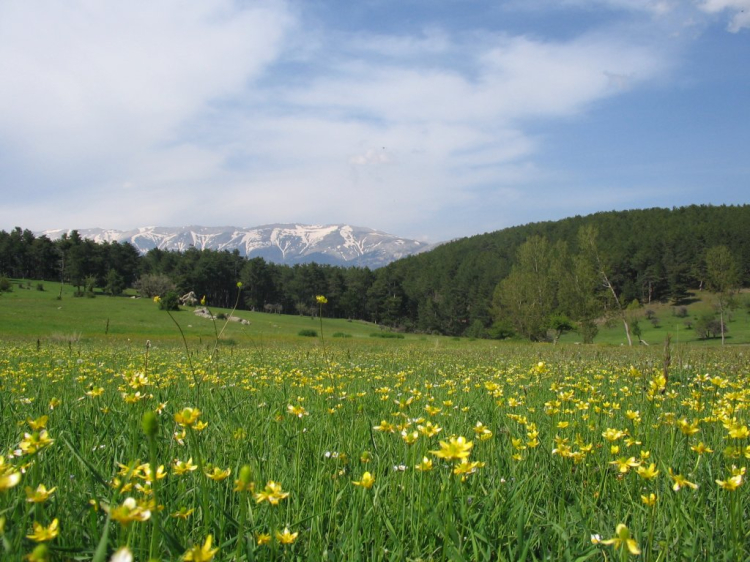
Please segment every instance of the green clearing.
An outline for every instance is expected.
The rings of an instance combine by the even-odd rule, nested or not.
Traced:
[[[0,295],[0,336],[7,339],[39,339],[45,341],[101,341],[124,339],[133,341],[151,339],[153,343],[181,342],[181,337],[173,320],[150,299],[137,298],[131,292],[114,298],[97,292],[94,298],[74,297],[75,288],[64,285],[60,300],[60,284],[44,283],[44,291],[36,290],[37,282],[20,283],[14,280],[13,291]],[[173,312],[172,316],[182,328],[189,345],[201,345],[215,342],[216,332],[224,329],[222,343],[239,344],[269,340],[315,343],[317,339],[297,336],[301,330],[314,330],[320,335],[320,318],[245,311],[235,311],[233,315],[251,322],[247,324],[202,318],[193,313],[193,307],[181,307],[180,311]],[[371,334],[383,331],[378,325],[366,322],[324,318],[323,339],[372,339]],[[209,307],[215,316],[231,313],[229,309]],[[421,339],[421,336],[406,335],[407,339]]]
[[[38,281],[17,281],[13,281],[13,291],[0,294],[0,336],[7,340],[78,341],[104,341],[118,339],[135,341],[150,339],[155,343],[181,342],[181,337],[172,319],[149,299],[136,298],[131,292],[117,298],[98,293],[95,298],[74,297],[74,287],[64,285],[60,300],[60,284],[43,282],[44,291],[37,290]],[[249,326],[229,321],[225,329],[223,320],[213,321],[194,315],[192,307],[183,307],[172,315],[179,324],[189,344],[200,346],[215,342],[216,331],[224,329],[222,343],[255,345],[259,342],[297,342],[303,345],[315,344],[318,338],[300,337],[299,332],[314,330],[320,335],[320,319],[306,316],[237,311],[233,315],[249,321]],[[694,326],[701,316],[714,310],[714,297],[711,293],[695,291],[685,306],[687,317],[677,316],[681,307],[656,302],[630,313],[639,320],[643,340],[650,345],[662,346],[668,333],[675,344],[710,346],[720,345],[720,337],[700,341],[694,328],[686,326],[686,320]],[[376,340],[372,335],[395,336],[373,323],[326,318],[324,312],[322,336],[328,341],[339,340]],[[738,296],[738,304],[727,323],[726,346],[750,344],[750,291],[745,291]],[[601,326],[594,344],[619,346],[626,343],[621,322],[616,318]],[[399,334],[388,341],[419,341],[442,345],[456,345],[449,342],[468,342],[468,338],[461,338],[416,334]],[[562,336],[560,343],[581,343],[579,334],[572,332]],[[211,308],[214,315],[229,314],[229,309]],[[651,310],[658,320],[656,326],[645,316]],[[503,345],[503,342],[477,341],[476,345]]]
[[[693,345],[710,346],[721,345],[720,338],[699,339],[694,328],[701,316],[715,312],[715,296],[706,291],[693,291],[684,305],[673,305],[656,302],[649,304],[629,313],[637,319],[642,332],[641,338],[650,345],[662,345],[667,335],[671,336],[673,343],[678,344],[684,343]],[[750,291],[745,290],[737,295],[737,306],[733,311],[726,323],[727,329],[725,345],[747,345],[750,341]],[[615,317],[606,325],[602,325],[594,343],[602,344],[623,345],[627,343],[621,321]],[[579,342],[580,338],[576,333],[563,335],[561,342]],[[652,311],[658,321],[655,325],[647,318],[647,311]],[[680,309],[685,309],[687,316],[679,317]],[[686,322],[690,323],[691,327],[686,326]],[[633,337],[635,343],[638,339]]]

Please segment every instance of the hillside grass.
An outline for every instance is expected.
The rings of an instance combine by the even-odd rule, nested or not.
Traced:
[[[180,325],[190,346],[215,343],[217,332],[223,332],[221,340],[224,344],[256,343],[263,340],[283,341],[297,341],[301,344],[316,345],[321,335],[320,319],[309,316],[275,314],[237,310],[232,314],[250,322],[246,324],[216,320],[202,318],[194,314],[195,307],[182,306],[180,310],[170,314],[161,310],[151,299],[139,298],[131,291],[116,297],[98,293],[92,298],[74,296],[75,288],[64,284],[60,299],[60,283],[42,283],[44,291],[37,290],[38,281],[14,281],[12,292],[0,293],[0,337],[7,340],[79,341],[136,340],[152,339],[152,342],[181,343],[182,339],[174,321]],[[387,332],[384,328],[376,324],[364,321],[326,318],[324,309],[322,335],[324,340],[369,342],[377,339],[371,335]],[[426,336],[406,334],[397,341],[426,340]],[[231,313],[230,309],[210,307],[215,316]],[[314,329],[318,338],[302,337],[298,333]]]
[[[14,280],[12,292],[0,293],[0,337],[6,340],[16,339],[64,342],[121,340],[184,343],[174,321],[179,324],[189,345],[210,345],[215,343],[217,332],[223,331],[221,343],[227,345],[294,342],[304,345],[318,345],[321,334],[320,318],[305,316],[235,310],[234,315],[251,322],[244,325],[218,319],[214,321],[193,315],[194,307],[184,307],[172,314],[173,319],[150,299],[138,298],[132,290],[116,298],[97,292],[94,298],[74,297],[75,287],[63,285],[60,299],[60,283]],[[711,293],[694,291],[684,305],[654,302],[629,313],[631,318],[637,318],[642,331],[641,339],[649,345],[662,345],[668,334],[674,344],[721,345],[720,337],[701,341],[693,328],[686,326],[686,320],[694,325],[701,316],[715,311],[715,297]],[[324,309],[322,336],[326,342],[344,346],[367,342],[374,346],[381,339],[372,335],[394,335],[382,326],[364,321],[326,318]],[[732,313],[727,325],[726,345],[750,345],[750,289],[738,295],[738,306]],[[602,323],[594,343],[600,345],[627,345],[621,321],[615,318]],[[389,343],[428,342],[434,345],[463,345],[470,339],[418,334],[398,334],[399,338],[388,338]],[[577,344],[583,341],[576,331],[561,336],[560,344]],[[209,307],[214,315],[229,314],[230,309]],[[652,311],[658,322],[654,324],[646,317],[647,311]],[[681,317],[676,314],[683,306],[687,309],[687,317]],[[304,337],[299,334],[315,330],[317,337]],[[484,345],[499,345],[499,341],[485,341]],[[43,291],[37,290],[37,286],[43,286]],[[479,340],[471,341],[482,346]]]
[[[684,304],[676,305],[658,302],[649,303],[634,311],[628,311],[629,317],[637,319],[642,332],[641,339],[649,345],[662,345],[668,334],[676,344],[683,343],[706,346],[721,345],[721,338],[699,339],[694,327],[697,321],[705,314],[710,314],[716,311],[716,296],[707,291],[693,291]],[[744,290],[737,297],[737,308],[733,310],[726,324],[727,328],[724,345],[745,345],[750,343],[750,291]],[[619,318],[614,318],[605,323],[601,323],[595,342],[599,344],[627,345],[627,341],[622,323]],[[580,335],[574,332],[563,336],[559,341],[570,343],[582,341]],[[652,311],[658,322],[652,323],[647,317],[647,311]],[[687,317],[678,317],[678,310],[684,307],[687,311]],[[692,323],[692,327],[687,327],[686,322]],[[639,341],[633,336],[634,345]]]

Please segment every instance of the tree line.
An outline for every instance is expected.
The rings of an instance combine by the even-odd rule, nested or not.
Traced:
[[[621,320],[626,333],[631,336],[625,312],[634,301],[645,304],[657,301],[681,302],[691,289],[716,288],[709,264],[722,262],[734,272],[729,286],[747,286],[750,275],[750,205],[737,206],[698,206],[599,213],[556,221],[533,223],[446,243],[429,252],[402,259],[378,269],[312,264],[282,265],[228,251],[189,249],[183,252],[154,249],[142,256],[130,243],[97,243],[84,239],[75,231],[54,241],[18,227],[9,232],[0,231],[0,275],[18,279],[36,279],[71,283],[80,295],[93,294],[94,288],[115,296],[128,287],[137,288],[144,296],[168,290],[184,293],[192,291],[216,307],[232,307],[237,297],[236,281],[244,283],[239,308],[275,313],[314,314],[316,295],[327,295],[326,316],[371,321],[401,330],[460,336],[503,337],[512,334],[539,340],[574,326],[589,340],[595,335],[596,319],[606,314]],[[722,247],[720,259],[710,257]]]

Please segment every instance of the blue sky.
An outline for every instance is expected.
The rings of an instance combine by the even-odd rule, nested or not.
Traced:
[[[0,229],[104,228],[127,229],[149,225],[255,226],[268,223],[355,224],[432,242],[496,230],[514,225],[600,211],[694,204],[740,204],[750,202],[750,0],[204,0],[197,2],[138,0],[122,3],[73,0],[54,2],[0,0]]]

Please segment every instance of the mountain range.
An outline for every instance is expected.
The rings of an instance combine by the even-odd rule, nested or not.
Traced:
[[[185,251],[190,248],[235,251],[250,258],[261,257],[270,262],[288,264],[316,262],[322,264],[377,268],[409,255],[423,252],[433,248],[434,244],[402,238],[369,228],[338,224],[334,225],[273,224],[248,228],[188,226],[184,227],[163,227],[149,226],[126,231],[97,228],[78,230],[80,237],[98,242],[129,242],[143,254],[155,248],[168,251]],[[49,230],[38,233],[54,240],[65,234],[70,234],[73,230]]]

